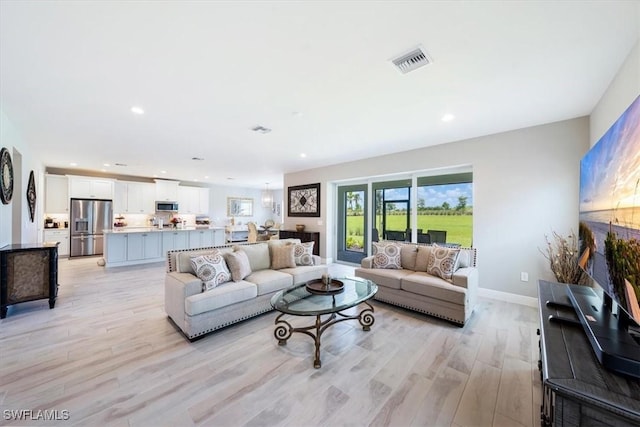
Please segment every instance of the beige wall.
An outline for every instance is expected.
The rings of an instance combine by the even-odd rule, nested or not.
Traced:
[[[539,248],[545,247],[545,235],[554,230],[566,234],[572,229],[577,231],[579,162],[589,146],[589,120],[585,117],[452,143],[378,157],[285,175],[284,187],[318,182],[322,184],[322,218],[285,218],[285,224],[289,227],[296,223],[305,223],[308,230],[321,232],[321,256],[334,259],[335,231],[333,185],[335,181],[388,174],[445,168],[462,165],[471,165],[474,176],[474,219],[473,244],[478,250],[478,256],[481,287],[497,291],[535,297],[538,278],[553,279]],[[520,272],[529,272],[529,282],[520,282]]]
[[[13,243],[35,243],[41,240],[42,220],[42,209],[44,201],[44,195],[42,186],[43,176],[42,162],[30,152],[29,148],[24,142],[19,132],[12,124],[2,110],[0,110],[0,146],[9,149],[14,167],[14,189],[12,201],[7,205],[0,203],[0,247]],[[33,224],[29,219],[26,192],[29,175],[33,169],[36,185],[36,212]]]
[[[596,143],[609,128],[635,99],[640,95],[640,39],[628,56],[624,63],[591,114],[590,139],[592,145]],[[640,16],[640,4],[638,8]]]

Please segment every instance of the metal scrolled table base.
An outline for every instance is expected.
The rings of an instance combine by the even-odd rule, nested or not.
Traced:
[[[274,331],[274,335],[277,340],[279,345],[286,345],[287,341],[295,331],[309,336],[314,340],[315,346],[315,353],[314,368],[321,368],[320,352],[321,336],[326,329],[335,324],[343,321],[357,319],[362,326],[364,331],[369,331],[375,320],[373,314],[375,309],[366,301],[362,303],[368,306],[356,315],[347,315],[340,312],[332,313],[328,318],[323,321],[320,315],[316,315],[316,320],[314,325],[303,327],[293,327],[289,322],[280,319],[288,313],[281,313],[275,320],[276,327]]]

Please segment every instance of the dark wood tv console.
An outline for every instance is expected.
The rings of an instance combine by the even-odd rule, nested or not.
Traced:
[[[540,360],[539,365],[543,387],[543,403],[541,409],[541,417],[542,425],[551,426],[640,426],[640,381],[634,378],[617,375],[603,367],[598,361],[581,325],[549,320],[550,314],[579,321],[572,309],[547,303],[547,301],[571,305],[567,292],[567,286],[540,280],[538,286],[540,321]]]
[[[319,246],[320,242],[320,233],[316,232],[306,231],[300,232],[292,230],[280,230],[279,235],[281,239],[291,238],[295,238],[299,239],[303,242],[307,242],[314,241],[313,254],[320,256]]]
[[[50,308],[54,309],[58,286],[57,280],[58,270],[58,242],[53,243],[33,244],[12,244],[0,248],[0,318],[5,318],[10,305],[42,299],[48,299]]]

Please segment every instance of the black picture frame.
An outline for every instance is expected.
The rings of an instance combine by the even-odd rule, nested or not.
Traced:
[[[321,200],[320,187],[320,183],[314,183],[316,184],[301,185],[288,187],[288,217],[320,217]]]
[[[35,182],[34,173],[33,169],[30,173],[28,183],[26,195],[28,204],[30,221],[33,223],[35,218],[36,198],[36,189]]]

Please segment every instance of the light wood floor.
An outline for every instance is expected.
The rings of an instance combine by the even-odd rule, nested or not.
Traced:
[[[376,323],[365,333],[356,321],[341,322],[325,332],[321,351],[322,369],[312,369],[312,339],[295,333],[286,346],[278,346],[273,334],[274,311],[222,330],[190,344],[168,320],[163,309],[164,264],[106,270],[96,265],[96,258],[60,260],[59,295],[55,309],[49,310],[46,300],[10,307],[7,318],[0,321],[0,425],[157,426],[362,426],[366,425],[417,426],[527,426],[539,425],[540,383],[538,374],[537,311],[532,308],[483,298],[469,323],[462,329],[443,321],[373,301]],[[66,421],[23,421],[7,418],[7,410],[67,410],[70,418]],[[334,276],[353,269],[335,264],[330,268]]]

